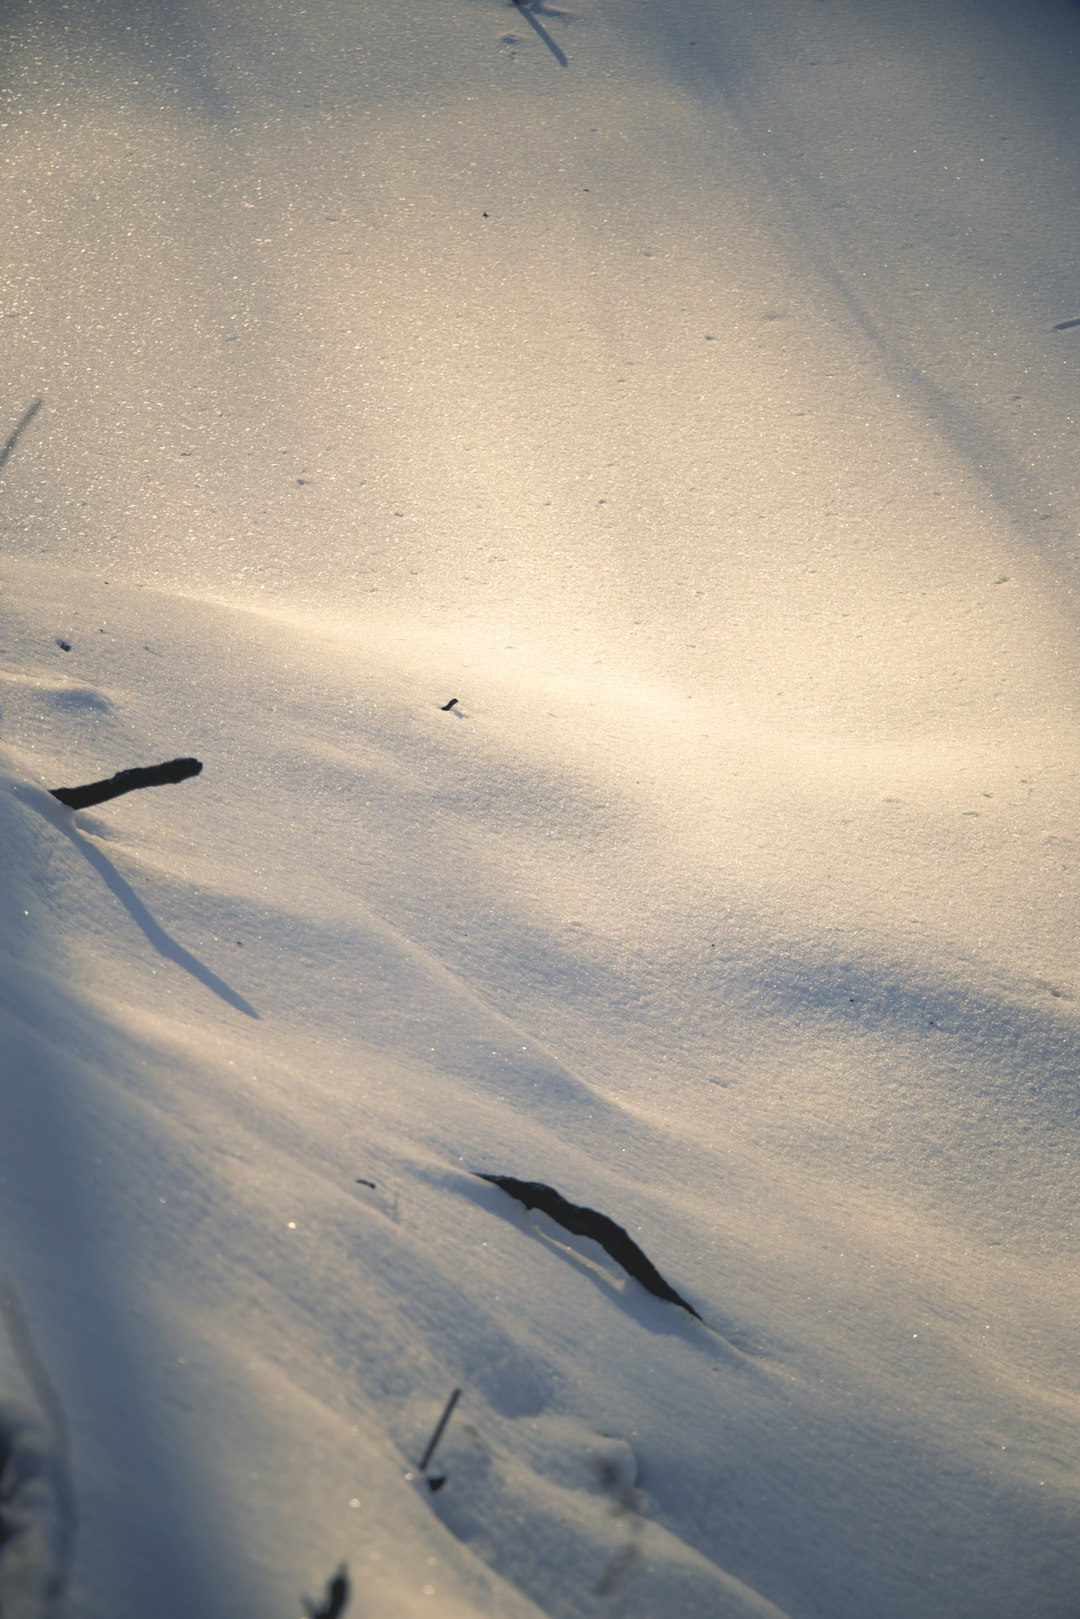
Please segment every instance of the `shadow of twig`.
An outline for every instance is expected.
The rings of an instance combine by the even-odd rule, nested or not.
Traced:
[[[529,0],[511,0],[514,6],[525,18],[561,66],[565,68],[569,65],[567,57],[534,15],[532,5]]]
[[[85,838],[71,822],[70,813],[53,813],[55,806],[42,795],[36,792],[26,794],[28,800],[67,837],[102,878],[149,941],[160,954],[182,968],[229,1005],[251,1018],[258,1018],[259,1014],[250,1003],[162,928],[128,882],[123,878],[103,852]]]
[[[305,1599],[305,1607],[307,1619],[338,1619],[344,1612],[349,1600],[349,1586],[347,1566],[343,1564],[329,1583],[323,1605],[317,1609],[312,1599]]]
[[[32,421],[40,409],[43,403],[43,397],[37,397],[24,413],[0,450],[0,472],[15,449],[22,434]]]

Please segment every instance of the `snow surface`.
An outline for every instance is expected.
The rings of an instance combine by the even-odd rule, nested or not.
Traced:
[[[6,1619],[291,1616],[347,1562],[354,1615],[585,1619],[1073,1619],[1080,1612],[1076,891],[1078,525],[1077,7],[1062,0],[827,0],[566,0],[566,5],[306,0],[41,0],[3,12],[4,426],[0,471],[0,1039],[3,1058],[0,1607]],[[650,1297],[600,1250],[469,1173],[544,1181],[622,1224],[704,1322]],[[72,815],[45,791],[193,753],[202,776]],[[453,1388],[460,1400],[425,1483],[417,1464]]]

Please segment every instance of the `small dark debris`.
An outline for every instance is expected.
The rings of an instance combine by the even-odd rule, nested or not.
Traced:
[[[1055,324],[1051,329],[1054,331],[1061,331],[1077,327],[1080,327],[1080,318],[1071,318]]]
[[[445,1484],[447,1480],[445,1475],[434,1476],[427,1479],[428,1487],[431,1493],[437,1493]]]
[[[323,1605],[317,1608],[310,1598],[304,1598],[307,1619],[337,1619],[344,1613],[349,1597],[349,1585],[347,1573],[347,1565],[343,1564],[328,1585]]]
[[[509,1177],[474,1172],[476,1177],[499,1187],[529,1209],[540,1209],[568,1231],[595,1240],[633,1278],[654,1296],[677,1305],[698,1320],[702,1319],[697,1311],[670,1286],[624,1228],[598,1211],[572,1204],[554,1189],[541,1183],[524,1181]]]
[[[107,780],[72,788],[62,788],[50,790],[52,796],[73,810],[88,808],[141,788],[177,783],[199,774],[203,767],[199,760],[187,757],[148,767],[138,767],[119,772]]]
[[[357,1178],[355,1183],[361,1185],[368,1187],[372,1189],[377,1189],[377,1183],[367,1179]]]
[[[441,711],[446,712],[452,710],[459,701],[455,696],[446,704],[442,706]]]
[[[65,640],[57,638],[56,643],[60,649],[66,652],[70,652],[72,649],[71,643]]]

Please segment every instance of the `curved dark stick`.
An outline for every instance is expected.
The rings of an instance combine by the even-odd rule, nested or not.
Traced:
[[[474,1172],[476,1177],[497,1186],[528,1208],[540,1209],[571,1233],[585,1236],[599,1243],[624,1270],[654,1296],[677,1305],[700,1321],[700,1314],[670,1286],[624,1228],[598,1211],[572,1204],[554,1189],[541,1183],[524,1181],[509,1177]]]

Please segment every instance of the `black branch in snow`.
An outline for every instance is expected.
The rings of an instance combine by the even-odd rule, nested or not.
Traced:
[[[447,712],[453,709],[459,700],[457,697],[452,697],[446,705],[442,705],[442,711]]]
[[[554,1189],[542,1183],[521,1180],[510,1177],[474,1172],[478,1178],[497,1186],[529,1209],[540,1209],[568,1231],[594,1240],[635,1280],[654,1296],[677,1305],[700,1321],[700,1314],[671,1287],[625,1230],[607,1216],[592,1209],[572,1204]]]
[[[304,1598],[307,1619],[338,1619],[344,1612],[348,1602],[350,1591],[346,1565],[343,1564],[328,1585],[323,1604],[318,1608],[310,1598]]]
[[[76,810],[91,807],[137,789],[177,783],[199,774],[203,767],[199,760],[189,757],[168,761],[159,765],[122,770],[107,780],[78,787],[51,789],[51,795],[69,808]]]

